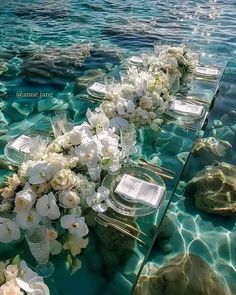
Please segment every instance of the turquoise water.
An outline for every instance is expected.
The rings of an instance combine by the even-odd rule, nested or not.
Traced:
[[[62,1],[27,1],[1,1],[0,6],[0,73],[0,130],[1,134],[0,141],[1,150],[10,137],[18,135],[62,105],[69,109],[70,115],[76,122],[82,121],[88,105],[79,98],[88,83],[100,80],[109,73],[116,75],[127,57],[144,49],[152,49],[154,41],[160,44],[178,44],[182,42],[189,44],[196,50],[205,53],[206,60],[214,58],[223,61],[230,61],[222,80],[218,97],[209,117],[205,137],[210,134],[215,120],[235,109],[236,81],[236,65],[234,59],[236,51],[236,36],[235,32],[236,20],[236,1],[172,1],[132,0]],[[170,207],[168,213],[176,228],[176,232],[166,243],[172,250],[167,254],[159,248],[154,248],[149,259],[163,266],[170,258],[183,251],[196,253],[206,259],[214,269],[222,275],[234,294],[236,293],[235,278],[236,274],[235,263],[236,255],[235,218],[221,218],[198,211],[188,198],[183,197],[183,187],[204,164],[193,156],[186,168],[176,194]],[[235,163],[235,155],[230,154],[224,159],[228,162]],[[232,126],[232,116],[223,123],[227,126]],[[232,145],[236,144],[235,133],[231,134]],[[224,138],[225,133],[219,135]]]

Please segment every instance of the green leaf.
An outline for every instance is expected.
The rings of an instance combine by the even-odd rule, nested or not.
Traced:
[[[14,257],[12,261],[12,264],[15,265],[19,266],[21,258],[20,259],[20,255],[18,255]]]
[[[74,261],[71,273],[71,275],[74,275],[81,267],[81,261],[79,259],[75,258],[74,257]]]
[[[77,258],[74,257],[70,254],[67,255],[66,266],[68,270],[71,269],[71,271],[70,275],[74,275],[81,267],[81,261]]]
[[[69,253],[67,256],[67,261],[69,265],[69,267],[73,267],[73,259],[71,255]]]

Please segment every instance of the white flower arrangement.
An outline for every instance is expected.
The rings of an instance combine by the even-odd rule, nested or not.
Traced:
[[[158,118],[160,119],[168,104],[167,102],[175,98],[170,94],[179,87],[179,79],[185,77],[193,68],[195,66],[193,54],[187,50],[184,46],[174,47],[166,46],[161,49],[158,55],[152,54],[148,55],[146,54],[141,56],[143,63],[143,67],[139,68],[135,66],[130,66],[123,82],[115,85],[106,95],[106,100],[101,104],[100,109],[109,119],[118,116],[138,125],[147,125],[157,127],[157,120],[153,126],[152,122]]]
[[[24,260],[20,260],[19,256],[17,256],[10,262],[9,260],[5,262],[0,261],[0,295],[22,295],[26,294],[37,295],[35,294],[49,295],[50,293],[49,289],[45,283],[42,277],[38,276],[36,272],[33,271],[29,268]]]
[[[1,189],[0,212],[7,212],[13,214],[11,219],[0,217],[0,242],[7,243],[20,239],[21,232],[41,223],[47,225],[51,253],[54,255],[59,254],[62,249],[71,251],[72,256],[78,255],[88,244],[88,236],[89,230],[84,218],[81,204],[85,204],[97,212],[103,212],[107,210],[107,199],[110,193],[102,187],[95,190],[95,183],[89,181],[87,177],[77,171],[86,171],[89,163],[95,163],[105,170],[109,169],[113,162],[121,153],[119,133],[120,128],[134,122],[136,126],[148,124],[153,130],[158,130],[163,122],[162,115],[168,105],[168,101],[174,99],[171,95],[171,90],[176,80],[186,75],[195,65],[191,53],[187,52],[185,47],[165,47],[156,55],[143,55],[143,65],[141,69],[134,66],[130,67],[124,83],[116,84],[106,95],[106,99],[93,113],[89,108],[86,113],[88,122],[74,127],[71,131],[55,138],[47,147],[45,152],[34,155],[33,159],[22,163],[17,173],[8,178]],[[54,224],[60,224],[62,228],[66,230],[67,237],[63,245],[59,241],[59,234]],[[7,282],[6,288],[15,288],[20,292],[16,293],[21,295],[20,287],[14,282]]]

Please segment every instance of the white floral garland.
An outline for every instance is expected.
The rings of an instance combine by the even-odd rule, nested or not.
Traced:
[[[81,203],[91,207],[96,211],[103,211],[107,210],[106,199],[109,193],[103,188],[99,188],[96,192],[94,183],[89,181],[87,177],[77,172],[85,167],[88,161],[92,161],[101,166],[104,170],[108,169],[117,156],[121,155],[118,132],[120,127],[133,123],[137,125],[150,124],[151,128],[158,129],[163,121],[159,117],[167,106],[167,102],[173,98],[170,93],[174,83],[194,66],[194,62],[191,53],[187,52],[186,47],[165,47],[158,56],[152,55],[142,56],[144,68],[130,67],[124,79],[124,83],[114,85],[106,95],[106,99],[94,113],[88,108],[87,115],[88,122],[74,127],[72,131],[54,139],[48,147],[35,155],[34,159],[22,163],[17,174],[8,177],[1,191],[2,201],[0,207],[0,212],[13,212],[15,216],[14,220],[0,217],[0,242],[7,243],[20,239],[21,230],[26,230],[32,226],[42,223],[48,227],[48,234],[52,254],[58,254],[63,248],[70,251],[73,256],[80,254],[82,249],[88,245],[88,227],[82,214]],[[61,227],[67,230],[67,238],[63,245],[57,239],[59,234],[53,223],[60,222]]]

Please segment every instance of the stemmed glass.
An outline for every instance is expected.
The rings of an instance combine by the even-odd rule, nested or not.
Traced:
[[[38,226],[33,226],[28,229],[25,236],[31,253],[35,259],[37,263],[36,270],[39,275],[43,277],[49,277],[54,271],[54,265],[50,262],[49,261],[49,256],[50,250],[49,243],[46,226],[42,225],[36,225]]]
[[[131,163],[130,159],[129,157],[134,146],[135,140],[135,128],[133,124],[131,124],[127,126],[120,129],[121,143],[123,158],[123,164],[126,165],[130,165]]]

